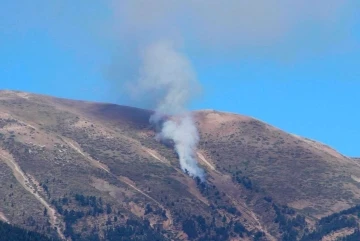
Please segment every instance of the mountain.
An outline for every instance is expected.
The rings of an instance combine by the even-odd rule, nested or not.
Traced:
[[[200,133],[200,141],[197,151],[197,158],[206,175],[205,183],[190,177],[181,171],[178,160],[171,143],[162,143],[155,140],[156,131],[148,124],[152,111],[118,105],[69,100],[15,91],[0,91],[0,219],[23,228],[45,234],[50,237],[71,240],[258,240],[330,240],[359,238],[358,228],[360,212],[360,160],[348,157],[321,143],[285,132],[254,118],[211,110],[197,111],[193,115]]]
[[[5,241],[18,241],[16,240],[23,241],[59,241],[58,239],[50,238],[47,237],[38,233],[30,231],[17,227],[11,225],[5,222],[0,221],[0,240]]]

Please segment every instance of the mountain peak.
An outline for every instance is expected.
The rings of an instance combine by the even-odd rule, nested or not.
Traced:
[[[206,182],[202,183],[182,172],[176,154],[171,147],[155,140],[156,131],[148,124],[152,111],[119,105],[69,100],[15,91],[4,91],[0,92],[0,195],[5,198],[0,200],[0,219],[25,228],[61,238],[76,240],[98,235],[99,239],[131,231],[133,239],[162,240],[231,240],[238,240],[242,237],[253,241],[257,236],[265,240],[280,240],[288,230],[297,230],[297,237],[307,235],[304,229],[314,227],[315,220],[356,205],[360,196],[360,161],[344,156],[327,146],[317,142],[290,134],[251,117],[211,110],[194,111],[194,116],[200,135],[200,140],[195,157],[206,173]],[[297,226],[285,227],[279,218],[296,219],[300,222]]]

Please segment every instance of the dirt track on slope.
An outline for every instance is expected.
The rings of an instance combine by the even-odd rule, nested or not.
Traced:
[[[67,144],[76,151],[83,156],[95,167],[103,170],[115,178],[123,183],[124,183],[131,188],[142,195],[156,203],[157,205],[166,211],[166,216],[168,217],[169,221],[167,225],[168,227],[172,226],[173,223],[170,211],[163,206],[163,205],[147,194],[138,188],[133,184],[132,185],[131,180],[125,177],[119,177],[112,173],[106,165],[96,160],[95,160],[77,147],[76,146],[76,145],[69,141],[66,141]]]
[[[8,219],[6,217],[1,211],[0,213],[0,220],[4,221],[5,222],[10,223]]]
[[[57,228],[58,236],[65,240],[65,236],[64,235],[61,231],[63,227],[63,226],[62,222],[58,219],[56,210],[42,197],[40,195],[35,189],[32,185],[29,179],[25,173],[24,173],[16,162],[6,151],[0,149],[0,158],[10,167],[13,172],[13,174],[22,187],[35,197],[48,211],[48,214],[50,218],[50,222],[52,226]]]

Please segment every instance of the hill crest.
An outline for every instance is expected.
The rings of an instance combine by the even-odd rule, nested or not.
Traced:
[[[15,91],[0,91],[0,195],[6,197],[0,201],[0,213],[11,223],[42,232],[49,227],[54,235],[74,239],[78,236],[92,235],[92,230],[99,230],[100,239],[112,234],[107,231],[110,226],[115,233],[119,227],[143,230],[133,235],[147,235],[152,237],[161,233],[160,237],[181,240],[221,237],[246,238],[252,241],[257,235],[264,240],[279,240],[284,234],[281,223],[273,221],[281,214],[290,220],[297,215],[304,218],[307,227],[311,229],[318,219],[356,205],[360,200],[360,163],[355,159],[349,158],[320,143],[288,133],[251,117],[209,110],[193,112],[200,134],[200,141],[197,152],[197,159],[206,172],[207,181],[205,186],[183,173],[180,169],[176,154],[172,149],[155,140],[155,132],[148,122],[153,111],[111,104],[69,100]],[[305,233],[304,229],[293,227],[299,237]],[[293,210],[288,214],[286,208]]]

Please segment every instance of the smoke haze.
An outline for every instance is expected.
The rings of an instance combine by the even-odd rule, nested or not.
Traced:
[[[139,67],[137,79],[128,83],[128,89],[133,98],[145,100],[155,109],[155,114],[151,117],[150,122],[161,126],[161,130],[157,135],[157,139],[162,140],[173,140],[179,159],[181,168],[193,177],[198,177],[204,181],[204,171],[198,167],[194,152],[198,141],[199,137],[196,127],[192,118],[186,107],[193,97],[197,94],[199,87],[195,74],[189,61],[186,56],[177,51],[174,45],[171,41],[159,41],[150,44],[141,51],[140,57],[141,61]],[[160,123],[164,117],[168,118],[169,114],[174,118],[166,119],[164,123]]]
[[[342,27],[347,14],[351,13],[350,9],[355,9],[358,1],[326,0],[311,1],[265,0],[230,0],[226,1],[214,0],[133,0],[85,1],[55,0],[50,2],[43,0],[24,0],[20,5],[16,1],[4,0],[4,7],[0,8],[0,16],[16,12],[0,22],[0,28],[12,33],[25,34],[43,32],[50,36],[52,40],[63,47],[66,51],[79,55],[78,61],[88,62],[90,68],[102,68],[111,54],[118,51],[110,62],[111,70],[107,77],[114,92],[133,97],[125,100],[126,104],[155,109],[157,114],[151,120],[155,122],[164,115],[178,115],[177,122],[170,122],[168,126],[176,126],[191,134],[182,136],[175,133],[160,132],[163,136],[174,140],[178,154],[186,150],[190,152],[181,156],[192,157],[198,138],[193,129],[193,122],[187,112],[189,104],[197,96],[201,89],[190,60],[186,55],[184,49],[200,49],[210,53],[233,52],[238,55],[237,49],[255,50],[271,46],[276,54],[307,50],[312,52],[313,43],[323,45],[330,41],[337,41],[338,30],[344,31]],[[302,46],[308,36],[315,37],[316,41],[309,41]],[[192,140],[178,140],[192,135]],[[327,38],[328,32],[333,37]],[[181,147],[188,144],[186,148]]]
[[[147,105],[149,105],[160,114],[172,115],[182,113],[185,111],[187,106],[193,97],[194,97],[200,92],[200,86],[196,78],[195,72],[186,56],[178,51],[172,42],[168,41],[157,41],[159,42],[152,43],[141,52],[141,59],[137,79],[131,80],[128,84],[128,88],[133,98],[137,99],[143,96],[146,98]]]
[[[324,30],[337,24],[343,15],[345,7],[352,5],[350,1],[333,0],[303,1],[271,0],[230,0],[226,1],[210,0],[155,0],[151,1],[143,0],[125,0],[113,2],[119,21],[119,27],[126,38],[132,38],[138,41],[148,40],[166,36],[179,37],[187,43],[206,46],[209,52],[215,49],[233,49],[234,47],[267,45],[281,42],[288,34],[297,30],[302,27],[317,26]]]
[[[311,20],[319,23],[338,16],[337,12],[343,4],[341,0],[321,0],[314,4],[310,1],[292,2],[281,0],[271,1],[261,0],[255,1],[231,0],[227,1],[191,0],[180,1],[176,0],[125,0],[112,2],[119,21],[119,33],[122,37],[122,42],[127,44],[127,51],[119,69],[126,70],[124,75],[119,74],[126,86],[125,91],[130,92],[133,102],[156,110],[150,121],[157,125],[164,115],[175,115],[175,119],[166,120],[158,134],[157,139],[172,139],[175,144],[175,149],[178,154],[182,170],[188,172],[190,176],[204,178],[204,171],[198,167],[194,153],[199,138],[197,130],[193,120],[187,110],[188,105],[198,93],[199,85],[189,59],[180,50],[179,45],[200,45],[212,51],[223,50],[230,50],[245,45],[261,45],[275,42],[282,38],[295,27]]]

